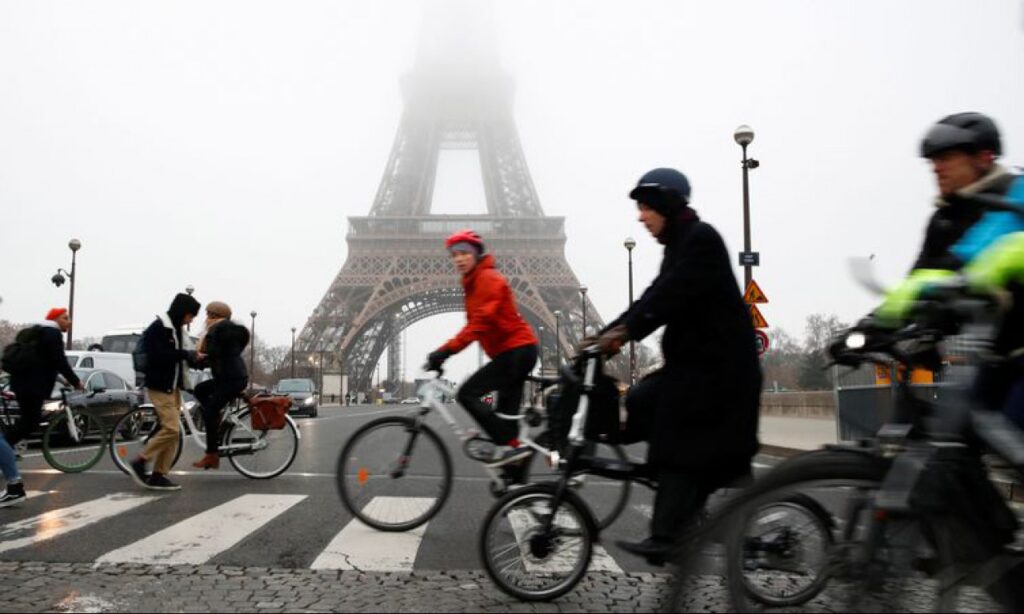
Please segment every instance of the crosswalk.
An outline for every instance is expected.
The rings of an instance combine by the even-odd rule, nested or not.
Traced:
[[[457,549],[458,556],[448,554],[443,568],[475,569],[481,567],[475,541],[479,526],[469,527],[454,527],[434,528],[444,523],[442,515],[413,530],[404,532],[381,532],[366,526],[354,518],[344,518],[339,506],[329,517],[309,503],[314,494],[249,493],[222,500],[213,499],[204,510],[192,505],[174,507],[160,504],[173,499],[174,495],[116,492],[58,507],[5,523],[0,514],[0,559],[32,560],[56,555],[60,560],[106,564],[122,563],[168,565],[235,564],[235,560],[251,560],[261,552],[293,546],[296,540],[306,540],[305,551],[310,554],[295,561],[293,566],[329,570],[353,570],[379,572],[407,572],[423,569],[425,559],[437,566],[438,554],[424,555],[424,544],[435,549]],[[377,497],[368,503],[378,512],[390,509],[424,508],[433,502],[428,498]],[[590,569],[622,574],[625,564],[618,561],[603,547],[595,544]],[[525,543],[532,528],[530,517],[510,518],[516,540]],[[48,492],[29,492],[29,501],[41,501],[40,509],[47,507]],[[287,525],[299,528],[292,534],[281,537]],[[432,531],[440,536],[431,539]]]

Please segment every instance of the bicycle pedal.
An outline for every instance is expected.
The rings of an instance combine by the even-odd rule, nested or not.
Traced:
[[[463,445],[464,451],[468,457],[479,462],[489,462],[493,461],[496,447],[492,440],[479,436],[475,436],[465,440]]]

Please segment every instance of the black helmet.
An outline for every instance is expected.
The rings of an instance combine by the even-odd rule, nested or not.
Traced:
[[[684,174],[674,169],[668,168],[658,168],[645,173],[639,180],[636,187],[629,194],[630,198],[637,201],[642,201],[663,213],[669,213],[673,210],[679,209],[688,204],[691,192],[690,183]]]
[[[921,144],[921,157],[929,158],[947,150],[962,150],[972,152],[987,150],[1001,156],[1001,143],[999,131],[992,119],[983,114],[974,112],[952,114],[940,120],[928,131]]]

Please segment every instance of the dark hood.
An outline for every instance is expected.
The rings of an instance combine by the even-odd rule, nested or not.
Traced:
[[[201,307],[200,303],[190,295],[183,293],[179,293],[174,298],[167,312],[170,319],[175,328],[179,328],[183,325],[185,315],[189,314],[198,315]]]

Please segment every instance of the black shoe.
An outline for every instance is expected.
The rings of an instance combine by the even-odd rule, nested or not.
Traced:
[[[169,491],[181,490],[181,486],[172,482],[164,475],[154,472],[145,483],[145,487],[152,490]]]
[[[27,498],[23,483],[19,482],[17,483],[7,484],[5,493],[0,498],[0,507],[6,507],[15,505]]]
[[[653,538],[648,538],[640,542],[630,542],[622,540],[618,540],[615,542],[617,546],[630,553],[645,558],[649,564],[656,566],[663,566],[670,556],[672,549],[671,543],[661,540]]]
[[[145,488],[149,477],[145,472],[146,464],[146,460],[140,457],[130,463],[129,468],[129,475],[136,484]]]
[[[529,466],[529,456],[527,459],[516,462],[508,463],[500,468],[500,475],[507,485],[514,485],[524,484],[527,482]]]

